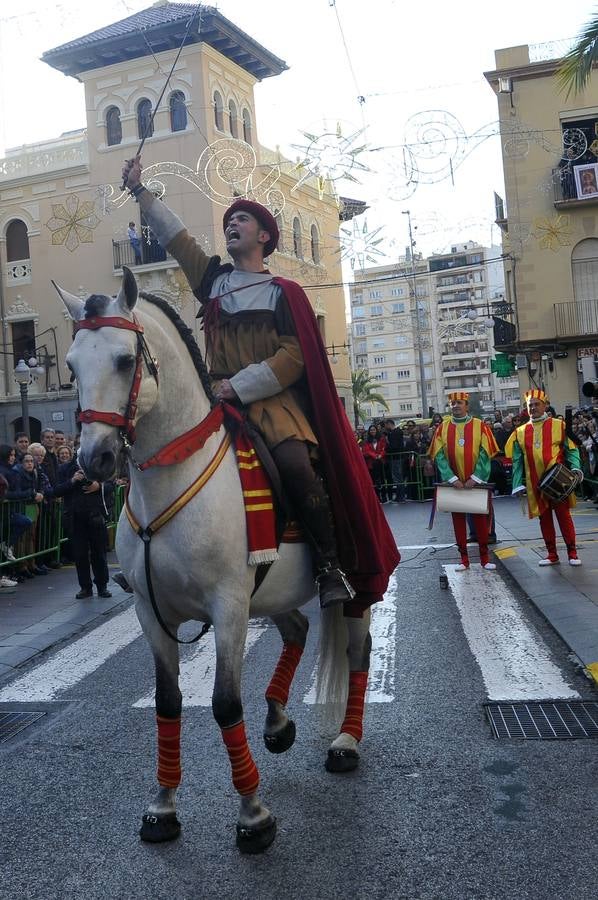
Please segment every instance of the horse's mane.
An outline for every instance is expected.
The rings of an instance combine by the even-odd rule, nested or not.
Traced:
[[[140,292],[140,297],[162,311],[173,325],[177,331],[190,355],[191,359],[200,379],[201,384],[212,407],[216,405],[216,400],[212,388],[209,373],[204,358],[191,330],[181,318],[173,307],[164,299],[156,295]]]

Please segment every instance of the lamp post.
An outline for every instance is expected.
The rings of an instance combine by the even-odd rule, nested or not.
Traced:
[[[20,359],[14,370],[14,377],[16,382],[19,386],[21,403],[21,428],[29,437],[29,422],[28,399],[28,387],[31,382],[31,371],[24,359]]]
[[[415,259],[414,253],[415,243],[413,237],[410,210],[405,210],[401,212],[408,217],[408,225],[410,248],[410,254],[412,282],[411,287],[418,332],[418,338],[417,342],[418,356],[419,372],[421,388],[422,418],[426,418],[428,413],[428,408],[424,359],[423,348],[423,336],[425,328],[425,315],[423,311],[420,307],[417,298],[417,285]]]

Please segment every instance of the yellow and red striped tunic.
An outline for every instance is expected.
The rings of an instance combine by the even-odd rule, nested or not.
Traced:
[[[535,421],[530,421],[519,427],[510,437],[505,448],[505,454],[512,457],[514,462],[514,477],[513,488],[517,487],[515,469],[519,450],[522,457],[525,469],[526,485],[530,518],[541,515],[550,505],[539,488],[539,483],[547,470],[557,463],[565,463],[576,468],[580,465],[577,449],[572,441],[567,437],[564,420],[549,417]],[[568,500],[569,506],[574,506],[576,502],[575,494],[570,494]]]
[[[461,481],[466,481],[474,474],[481,450],[484,450],[489,460],[499,452],[493,433],[489,427],[478,418],[473,417],[462,422],[447,418],[437,427],[427,455],[434,459],[442,449],[453,473],[458,476]]]

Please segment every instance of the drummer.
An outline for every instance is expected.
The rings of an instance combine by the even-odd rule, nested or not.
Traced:
[[[505,455],[513,459],[513,495],[527,490],[528,510],[529,518],[539,517],[541,531],[547,550],[547,557],[539,561],[539,566],[550,566],[560,563],[556,546],[556,533],[552,514],[554,510],[567,550],[570,566],[581,566],[581,561],[577,556],[575,527],[569,509],[577,502],[573,492],[560,501],[552,500],[542,493],[539,484],[546,472],[557,464],[564,464],[583,480],[579,452],[574,443],[566,436],[564,420],[547,416],[548,398],[543,390],[534,389],[526,392],[524,398],[530,418],[528,422],[518,427],[511,435],[505,447]]]
[[[468,491],[485,482],[490,478],[491,460],[499,451],[491,428],[479,419],[469,415],[469,394],[465,392],[451,392],[448,397],[452,415],[438,425],[427,454],[434,459],[442,481],[451,484],[456,491]],[[484,570],[494,570],[497,566],[489,561],[488,540],[488,530],[489,518],[487,514],[473,515],[474,528],[479,546],[480,562]],[[461,564],[456,567],[456,571],[466,571],[470,565],[467,546],[467,535],[466,516],[464,512],[453,512],[452,517],[457,546],[461,557]]]

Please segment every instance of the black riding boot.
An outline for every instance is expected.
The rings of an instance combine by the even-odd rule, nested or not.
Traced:
[[[313,551],[317,569],[316,578],[319,588],[320,607],[324,608],[352,600],[355,594],[339,565],[332,517],[329,500],[323,488],[317,493],[310,493],[302,499],[300,506],[297,510],[300,520]]]

